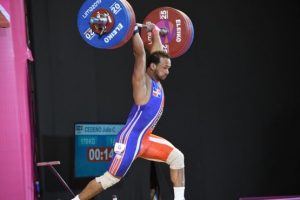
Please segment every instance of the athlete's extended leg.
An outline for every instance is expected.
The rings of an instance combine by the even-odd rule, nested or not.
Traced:
[[[90,181],[78,196],[78,199],[74,198],[74,200],[87,200],[92,198],[104,190],[101,184],[97,183],[95,179],[91,180],[93,181]]]
[[[152,134],[149,136],[144,138],[143,140],[139,157],[150,160],[167,163],[170,167],[170,175],[172,183],[173,183],[175,200],[184,200],[185,179],[184,166],[184,157],[183,153],[173,146],[170,142],[163,138]]]
[[[84,188],[80,194],[76,196],[73,200],[87,200],[92,198],[103,191],[104,190],[119,182],[120,178],[112,175],[108,172],[105,172],[102,176],[98,177],[97,177],[88,183],[88,185]]]

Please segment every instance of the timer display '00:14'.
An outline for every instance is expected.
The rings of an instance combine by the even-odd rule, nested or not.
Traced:
[[[113,148],[111,147],[92,147],[87,149],[88,159],[89,162],[107,162],[111,160],[113,156],[114,152]]]

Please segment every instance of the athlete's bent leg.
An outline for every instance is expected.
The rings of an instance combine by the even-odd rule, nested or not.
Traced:
[[[181,187],[185,186],[184,166],[184,157],[183,153],[176,148],[174,148],[167,158],[166,162],[170,167],[170,174],[172,182],[175,188],[176,187]]]
[[[158,161],[167,163],[170,167],[170,175],[172,183],[173,183],[175,200],[184,200],[185,181],[184,162],[184,154],[179,150],[173,146],[170,142],[163,138],[152,134],[143,140],[142,144],[142,148],[139,157],[150,160]]]
[[[184,156],[182,152],[175,148],[174,149],[170,154],[166,162],[170,167],[170,174],[171,180],[173,184],[174,190],[174,194],[175,200],[184,200],[185,181],[184,164]]]

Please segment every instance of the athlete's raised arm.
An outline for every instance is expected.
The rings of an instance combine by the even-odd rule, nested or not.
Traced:
[[[134,100],[136,104],[144,104],[147,99],[147,93],[146,72],[146,54],[143,41],[142,40],[139,33],[138,28],[136,25],[135,29],[134,34],[132,38],[132,43],[134,58],[135,59],[134,63],[134,67],[132,76],[133,96]]]

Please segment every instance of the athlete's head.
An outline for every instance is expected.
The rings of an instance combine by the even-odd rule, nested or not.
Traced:
[[[170,57],[166,52],[162,51],[156,51],[149,55],[149,56],[147,60],[147,66],[148,70],[150,70],[155,79],[159,81],[166,79],[167,75],[168,77],[170,66],[171,68],[171,62]]]

